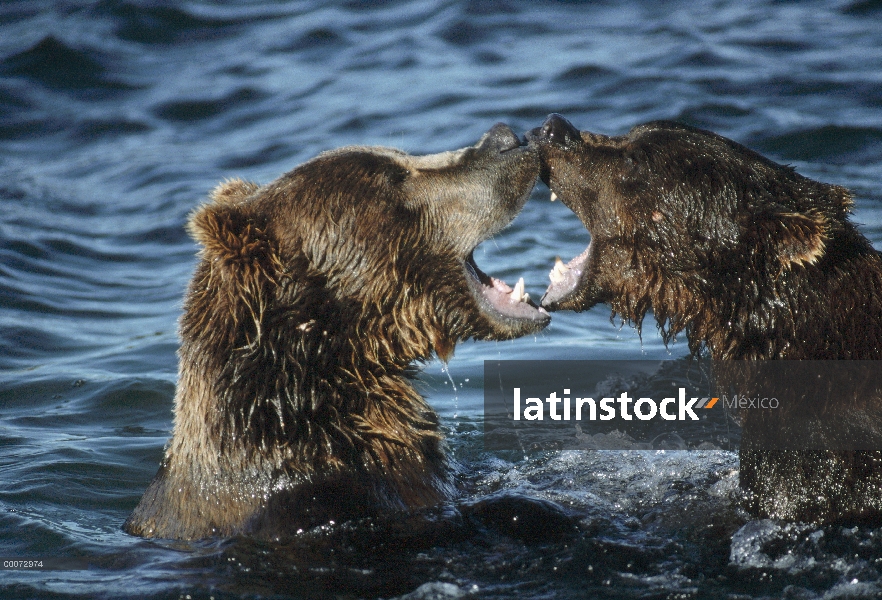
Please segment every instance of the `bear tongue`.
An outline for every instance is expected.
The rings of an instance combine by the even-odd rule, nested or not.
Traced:
[[[506,301],[510,303],[528,303],[530,298],[529,294],[525,293],[525,284],[522,276],[513,289],[503,281],[494,277],[489,277],[491,285],[484,283],[485,295],[492,300],[493,304],[497,306]]]
[[[524,279],[520,278],[513,288],[502,280],[489,276],[479,269],[470,255],[466,261],[467,269],[473,276],[480,288],[480,292],[493,308],[503,314],[514,317],[535,319],[535,313],[548,314],[545,310],[531,302],[529,294],[525,293]]]
[[[512,293],[512,288],[503,281],[493,277],[490,277],[492,283],[492,287],[501,292],[508,294]]]

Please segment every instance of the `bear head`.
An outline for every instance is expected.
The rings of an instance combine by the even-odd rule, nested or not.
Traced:
[[[414,156],[389,148],[349,147],[323,153],[264,187],[234,179],[216,188],[211,201],[194,212],[188,227],[203,249],[184,304],[174,430],[160,470],[125,527],[128,532],[154,537],[190,538],[253,532],[268,535],[389,509],[404,509],[430,505],[450,495],[449,471],[436,415],[411,385],[414,361],[450,356],[457,341],[468,339],[509,339],[543,329],[550,315],[528,299],[521,283],[514,288],[482,272],[473,260],[474,247],[506,226],[522,208],[538,178],[538,150],[524,143],[506,126],[498,123],[472,147],[428,156]]]
[[[811,180],[717,134],[678,123],[659,121],[636,126],[624,136],[614,137],[579,131],[560,115],[552,115],[528,136],[541,152],[543,181],[580,219],[592,237],[586,250],[567,264],[558,260],[541,304],[549,310],[584,310],[602,302],[639,328],[646,313],[651,309],[666,340],[684,329],[694,352],[705,343],[718,358],[791,356],[800,343],[809,357],[829,357],[806,338],[809,315],[822,319],[835,316],[816,296],[821,290],[847,286],[845,279],[830,281],[828,269],[845,255],[875,255],[870,245],[846,219],[853,201],[847,189]]]

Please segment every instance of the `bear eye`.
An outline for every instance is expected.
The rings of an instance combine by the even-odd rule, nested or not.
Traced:
[[[640,153],[632,151],[629,151],[624,154],[622,162],[622,172],[624,177],[628,179],[641,177],[646,165],[646,156]]]
[[[637,156],[632,152],[626,152],[621,159],[621,168],[620,172],[622,181],[626,183],[634,183],[640,178],[643,165]]]
[[[407,169],[397,165],[393,167],[390,167],[387,173],[387,177],[390,183],[397,185],[402,183],[411,176],[411,172]]]
[[[623,162],[626,169],[635,170],[644,166],[647,161],[647,156],[645,151],[638,147],[626,147],[623,156]]]

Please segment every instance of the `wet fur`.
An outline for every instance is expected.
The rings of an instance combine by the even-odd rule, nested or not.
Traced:
[[[470,338],[507,339],[542,326],[499,324],[480,310],[464,278],[462,260],[468,250],[511,220],[525,201],[539,170],[532,150],[504,160],[488,152],[449,156],[435,166],[392,149],[350,148],[324,154],[264,187],[235,179],[220,185],[190,220],[189,231],[203,248],[187,294],[181,324],[180,372],[175,401],[174,432],[157,475],[123,528],[140,536],[187,539],[241,534],[276,537],[333,520],[432,505],[454,494],[437,416],[412,386],[413,363],[436,355],[448,359],[457,341]],[[441,202],[450,194],[457,202]]]
[[[882,359],[882,258],[848,218],[853,203],[850,193],[842,187],[814,181],[714,133],[666,121],[637,126],[623,137],[609,137],[575,130],[566,120],[554,115],[532,136],[541,150],[544,179],[590,230],[592,250],[576,289],[566,296],[550,287],[543,304],[550,309],[584,310],[602,302],[639,328],[650,310],[666,343],[683,332],[693,353],[708,351],[713,359]],[[768,450],[761,441],[786,425],[787,410],[770,415],[745,414],[741,454],[741,485],[748,495],[747,506],[755,515],[818,522],[879,520],[882,513],[882,452],[857,452]],[[874,432],[882,421],[882,400],[877,396],[842,402],[843,420],[864,423]],[[817,434],[823,437],[823,423],[818,423]]]

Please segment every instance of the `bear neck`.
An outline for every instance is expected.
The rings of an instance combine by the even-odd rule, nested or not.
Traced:
[[[803,360],[850,359],[875,360],[882,358],[882,259],[865,239],[856,234],[830,239],[825,255],[814,264],[803,264],[768,273],[758,265],[746,270],[729,270],[717,288],[702,290],[692,296],[694,317],[680,327],[686,331],[691,351],[698,352],[706,345],[713,359],[799,359]]]
[[[299,277],[242,287],[240,282],[219,281],[209,262],[203,261],[194,277],[181,322],[180,376],[175,401],[175,430],[165,458],[170,470],[178,469],[199,486],[245,495],[257,489],[265,499],[272,489],[305,487],[331,489],[333,481],[357,482],[383,498],[383,503],[399,507],[432,504],[447,493],[447,465],[436,415],[411,385],[412,360],[430,357],[431,339],[398,339],[393,324],[380,314],[332,301],[323,295],[312,296]]]

